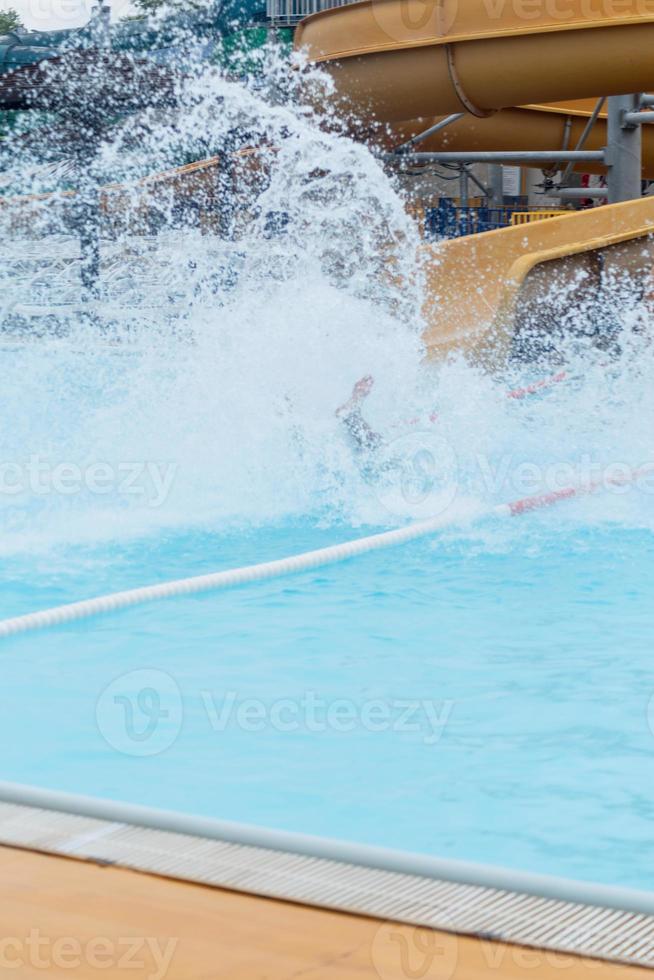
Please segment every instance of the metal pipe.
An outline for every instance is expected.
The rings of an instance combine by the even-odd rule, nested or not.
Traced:
[[[8,782],[0,782],[0,801],[17,805],[79,815],[112,823],[119,823],[296,854],[363,867],[533,895],[546,898],[649,915],[654,915],[654,893],[617,886],[610,886],[452,859],[443,859],[426,855],[260,827],[108,800]]]
[[[561,148],[565,150],[569,149],[569,143],[572,126],[572,116],[567,116],[565,121],[563,137],[562,144]],[[577,147],[578,150],[581,147]]]
[[[654,107],[654,95],[646,94],[642,94],[640,98],[640,107]]]
[[[490,196],[492,203],[498,206],[502,206],[504,202],[503,181],[503,169],[501,164],[491,164],[489,167],[490,189]]]
[[[491,197],[492,192],[490,188],[485,186],[465,164],[463,164],[462,169],[467,175],[470,180],[478,187],[484,197]]]
[[[468,174],[466,169],[463,165],[460,169],[459,180],[459,204],[461,208],[467,208],[469,204],[469,197]]]
[[[431,153],[423,152],[411,153],[408,157],[411,162],[420,163],[496,163],[501,162],[518,164],[566,162],[570,161],[579,162],[605,162],[605,153],[602,149],[595,151],[484,151],[474,152],[458,151],[436,152]],[[384,159],[390,160],[397,159],[396,154],[384,154]],[[406,159],[403,153],[400,158]]]
[[[643,124],[649,124],[654,123],[654,111],[628,111],[624,113],[623,120],[624,125],[629,126],[637,126]]]
[[[608,188],[572,188],[561,187],[547,192],[561,199],[574,200],[578,200],[588,198],[608,198]]]
[[[606,100],[605,95],[598,100],[590,117],[581,135],[575,148],[575,152],[582,150],[594,126]],[[574,163],[570,162],[566,167],[561,178],[561,184],[566,184],[574,168]]]
[[[627,122],[627,116],[634,114],[640,102],[640,94],[627,95],[610,97],[608,101],[608,138],[606,154],[606,161],[608,168],[608,203],[616,203],[641,198],[642,165],[642,131],[640,126],[631,126]]]
[[[453,123],[464,117],[465,113],[455,113],[438,122],[423,132],[413,137],[409,140],[395,148],[394,152],[399,153],[407,152],[412,147],[424,141],[436,133],[442,130]]]

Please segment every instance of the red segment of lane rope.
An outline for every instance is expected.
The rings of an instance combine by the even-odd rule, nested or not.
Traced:
[[[530,395],[536,394],[543,390],[566,380],[568,376],[566,371],[562,371],[557,374],[524,387],[508,391],[506,397],[520,400]]]
[[[574,498],[583,494],[593,492],[593,488],[589,485],[585,488],[575,487],[570,487],[559,490],[524,498],[509,503],[503,506],[507,508],[511,516],[517,516],[532,511],[545,508],[567,499]]]
[[[533,511],[546,508],[568,499],[572,499],[593,494],[599,490],[614,487],[629,486],[646,476],[654,473],[654,462],[634,469],[628,474],[626,473],[552,491],[524,498],[501,505],[495,511],[503,516],[518,516]]]
[[[402,428],[419,425],[425,423],[436,424],[439,418],[439,414],[435,411],[433,411],[427,416],[422,417],[420,416],[407,419],[403,419],[395,423],[391,426],[392,430],[396,430]]]
[[[507,391],[505,396],[512,399],[521,400],[529,396],[536,394],[568,379],[568,375],[566,371],[562,371],[557,374],[533,383],[527,386]],[[407,426],[415,426],[422,423],[427,422],[431,424],[435,424],[439,418],[438,412],[434,411],[425,417],[417,417],[406,419],[394,424],[391,428],[396,429]]]
[[[457,523],[457,516],[448,520],[444,513],[428,520],[324,548],[271,561],[127,590],[0,620],[0,637],[6,637],[32,630],[45,628],[158,600],[208,592],[271,579],[322,567],[369,552],[400,545],[429,535]],[[469,519],[478,519],[484,516],[512,517],[552,505],[564,500],[591,493],[613,486],[627,486],[654,472],[654,462],[625,473],[500,505],[488,510],[479,510]]]

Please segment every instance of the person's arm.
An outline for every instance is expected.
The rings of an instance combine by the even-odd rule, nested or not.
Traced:
[[[373,451],[379,448],[383,441],[382,436],[371,427],[362,416],[361,409],[362,403],[369,395],[374,383],[372,376],[365,376],[356,383],[350,399],[336,411],[337,417],[341,419],[359,451]]]

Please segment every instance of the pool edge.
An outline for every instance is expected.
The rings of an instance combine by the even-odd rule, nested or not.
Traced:
[[[289,833],[9,783],[0,783],[0,845],[100,863],[169,878],[298,904],[507,943],[648,968],[654,967],[654,894],[535,875]]]

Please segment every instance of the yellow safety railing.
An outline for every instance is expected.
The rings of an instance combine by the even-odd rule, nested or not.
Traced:
[[[520,225],[555,217],[559,216],[567,212],[561,208],[560,209],[540,210],[531,210],[527,211],[513,212],[511,216],[511,225]]]

